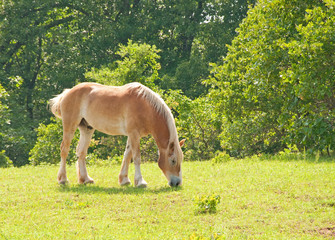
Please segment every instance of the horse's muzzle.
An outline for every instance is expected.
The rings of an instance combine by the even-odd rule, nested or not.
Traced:
[[[182,181],[180,177],[172,176],[170,178],[169,185],[172,187],[176,187],[181,185]]]

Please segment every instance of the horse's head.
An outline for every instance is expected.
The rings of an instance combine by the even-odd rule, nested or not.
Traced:
[[[184,144],[185,140],[185,138],[178,143],[178,141],[172,142],[169,143],[167,149],[160,149],[158,162],[159,166],[168,180],[170,186],[178,186],[182,184],[182,180],[181,163],[183,159],[183,154],[181,148]]]

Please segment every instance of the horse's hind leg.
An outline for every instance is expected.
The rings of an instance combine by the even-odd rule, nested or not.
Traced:
[[[92,135],[93,135],[94,129],[86,124],[80,124],[79,127],[80,133],[80,137],[78,145],[76,150],[78,158],[77,169],[78,181],[80,184],[87,183],[94,183],[94,180],[88,176],[85,159],[86,158],[87,150],[89,146]]]
[[[122,186],[129,185],[131,182],[128,176],[128,172],[130,161],[132,157],[132,154],[129,138],[128,139],[123,159],[122,164],[121,170],[119,176],[119,184]]]
[[[70,147],[70,145],[74,135],[75,129],[71,128],[67,129],[63,123],[63,139],[61,145],[61,159],[60,168],[58,172],[58,180],[59,184],[66,184],[68,181],[66,173],[66,158],[67,158]]]

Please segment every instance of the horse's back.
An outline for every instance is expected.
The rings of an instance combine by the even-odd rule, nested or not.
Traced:
[[[149,132],[150,118],[152,115],[152,109],[146,100],[137,93],[137,88],[141,88],[142,85],[138,84],[130,84],[118,87],[112,86],[106,86],[95,83],[81,83],[70,90],[69,93],[63,101],[66,109],[62,111],[67,113],[74,121],[79,122],[83,119],[92,127],[100,131],[113,135],[129,135],[130,132],[137,131],[141,135],[145,135]]]

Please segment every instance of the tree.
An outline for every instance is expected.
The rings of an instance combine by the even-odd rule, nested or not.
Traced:
[[[159,80],[158,79],[158,72],[160,68],[160,65],[158,61],[160,57],[158,54],[160,51],[155,46],[151,46],[147,44],[143,44],[133,43],[133,41],[129,40],[127,45],[119,44],[119,50],[115,53],[120,56],[121,60],[117,60],[114,64],[110,64],[106,67],[102,67],[101,69],[94,69],[91,71],[87,72],[85,76],[92,81],[102,83],[102,84],[120,86],[134,81],[139,82],[151,88],[156,88],[155,81]]]
[[[13,144],[8,153],[15,165],[22,165],[28,163],[28,152],[32,148],[36,138],[35,129],[40,121],[49,121],[50,115],[45,106],[52,95],[58,93],[67,87],[73,86],[77,80],[83,80],[86,69],[100,64],[111,56],[110,51],[115,45],[109,44],[113,39],[106,37],[104,43],[100,42],[102,34],[112,35],[111,30],[103,32],[102,28],[111,25],[117,13],[113,14],[108,13],[101,15],[105,6],[99,4],[95,1],[74,1],[70,2],[62,1],[58,2],[52,1],[13,1],[7,0],[1,5],[0,14],[0,45],[1,57],[0,82],[8,92],[9,96],[8,105],[11,110],[11,130],[8,134]]]
[[[159,85],[165,89],[181,89],[185,95],[193,99],[207,92],[207,88],[201,82],[209,75],[209,62],[221,62],[222,58],[227,52],[227,44],[230,44],[236,34],[235,30],[246,15],[249,5],[255,4],[254,0],[235,0],[205,1],[201,0],[193,1],[188,1],[163,1],[162,5],[160,9],[153,19],[158,22],[162,21],[159,31],[161,36],[158,42],[154,40],[147,41],[148,43],[157,45],[162,51],[162,59],[161,63],[163,76],[162,81]]]
[[[0,122],[0,167],[7,167],[11,165],[11,161],[6,154],[6,144],[8,140],[7,138],[7,134],[9,127],[10,123],[9,116],[9,111],[8,107],[5,102],[8,96],[8,95],[5,90],[0,83],[0,117],[1,115]]]
[[[29,2],[22,0],[4,0],[0,7],[0,82],[9,95],[7,104],[11,112],[10,117],[11,122],[9,136],[13,143],[6,153],[13,161],[14,165],[22,165],[28,162],[28,152],[32,148],[37,136],[34,130],[42,122],[46,124],[50,122],[50,113],[45,109],[48,99],[65,89],[71,87],[78,82],[86,81],[85,74],[88,69],[100,69],[104,66],[113,69],[118,67],[116,62],[124,58],[117,53],[120,44],[126,45],[129,39],[137,43],[146,43],[151,46],[157,46],[160,50],[161,76],[155,78],[155,85],[166,90],[172,88],[182,90],[193,99],[207,91],[206,87],[202,86],[201,82],[208,72],[208,63],[217,61],[227,52],[225,44],[230,42],[235,34],[235,28],[245,16],[248,4],[256,1],[238,0],[229,0],[145,1],[138,0],[120,1],[95,0],[85,1],[64,1],[38,0]],[[129,75],[129,82],[131,77],[141,78]]]
[[[262,152],[275,152],[289,145],[297,145],[299,149],[322,150],[329,148],[334,148],[334,97],[335,93],[334,54],[335,47],[334,38],[335,27],[334,20],[334,1],[297,1],[278,0],[274,1],[259,1],[255,7],[249,10],[248,15],[238,29],[239,35],[233,40],[223,65],[214,65],[211,80],[207,83],[212,83],[214,88],[211,93],[217,99],[219,111],[226,117],[226,123],[221,138],[222,146],[235,156],[242,156]]]
[[[335,68],[335,14],[334,10],[335,6],[335,1],[326,1],[323,6],[307,9],[303,23],[297,26],[299,38],[283,44],[283,48],[288,52],[291,65],[286,70],[282,72],[281,78],[286,82],[292,86],[292,90],[297,102],[295,103],[288,103],[286,112],[284,112],[285,116],[282,121],[287,121],[291,123],[288,127],[287,143],[296,144],[301,148],[305,147],[315,151],[334,149],[335,135]]]

